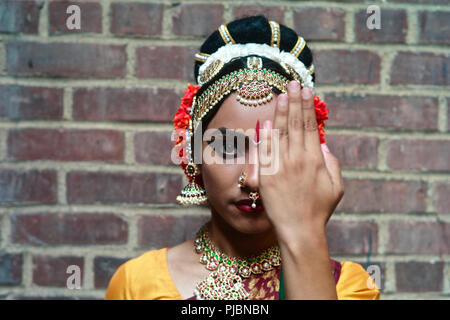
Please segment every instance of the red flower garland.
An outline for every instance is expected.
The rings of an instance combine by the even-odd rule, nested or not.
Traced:
[[[189,125],[190,115],[191,107],[192,109],[193,98],[200,88],[202,86],[194,85],[188,83],[188,88],[184,90],[185,94],[183,98],[181,98],[181,103],[179,108],[175,115],[173,122],[175,130],[183,129],[187,129]],[[319,134],[320,142],[321,144],[325,143],[325,136],[326,134],[324,130],[326,120],[328,120],[328,114],[330,110],[326,108],[326,103],[321,100],[318,96],[314,96],[314,104]],[[178,139],[175,142],[175,146],[176,150],[179,150],[179,155],[181,159],[180,164],[184,170],[189,159],[183,153],[183,148],[186,143],[184,136],[185,132],[179,133]],[[201,181],[195,181],[198,183]]]

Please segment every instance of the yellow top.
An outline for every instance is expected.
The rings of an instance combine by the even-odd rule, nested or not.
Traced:
[[[162,249],[149,251],[136,258],[130,260],[121,265],[117,270],[111,279],[105,297],[108,300],[183,300],[183,298],[176,288],[168,271],[167,258],[167,247]],[[349,261],[345,261],[341,263],[341,272],[340,277],[336,286],[338,299],[341,300],[378,300],[381,294],[373,281],[367,280],[370,276],[360,264]],[[369,281],[374,289],[370,289],[367,284]]]

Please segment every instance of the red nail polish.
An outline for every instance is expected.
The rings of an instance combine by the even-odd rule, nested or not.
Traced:
[[[256,141],[258,144],[259,140],[259,131],[260,127],[259,120],[258,118],[256,125]]]

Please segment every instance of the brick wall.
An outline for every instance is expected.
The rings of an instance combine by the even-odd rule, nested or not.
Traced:
[[[331,255],[334,259],[355,261],[367,266],[376,263],[382,270],[382,299],[450,298],[450,134],[450,76],[450,8],[448,0],[344,1],[244,1],[156,1],[94,0],[88,1],[0,0],[0,298],[13,299],[54,298],[74,299],[78,298],[101,299],[112,274],[121,263],[150,249],[173,245],[191,236],[209,215],[205,208],[180,208],[173,201],[185,182],[181,170],[170,162],[170,138],[171,122],[187,81],[193,81],[193,55],[206,36],[221,24],[244,14],[261,13],[293,28],[308,40],[314,54],[317,73],[317,93],[327,102],[331,112],[327,127],[327,141],[331,151],[340,159],[345,183],[345,195],[328,225]],[[82,270],[82,290],[66,289],[66,267],[77,264]],[[76,3],[81,9],[81,30],[68,31],[66,7]],[[366,9],[371,3],[381,7],[381,30],[368,30]]]

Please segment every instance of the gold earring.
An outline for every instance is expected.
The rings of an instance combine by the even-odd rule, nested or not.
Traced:
[[[242,188],[245,182],[246,176],[247,176],[245,172],[242,172],[239,178],[238,187],[241,188]]]
[[[257,192],[250,192],[249,196],[250,200],[254,201],[253,202],[251,206],[252,208],[256,208],[256,202],[258,198],[259,200],[259,193]]]
[[[200,173],[199,169],[193,160],[191,153],[191,136],[193,135],[192,120],[189,120],[189,127],[186,133],[187,146],[186,150],[188,155],[189,161],[185,169],[185,173],[188,178],[189,182],[183,189],[176,199],[179,204],[184,205],[199,205],[203,204],[208,200],[206,194],[206,190],[199,185],[195,181],[195,177]]]
[[[186,167],[185,172],[189,179],[189,183],[182,189],[180,196],[179,194],[176,199],[179,204],[184,205],[199,205],[203,204],[207,201],[206,190],[199,185],[195,182],[195,178],[199,173],[198,168],[195,163],[190,162]]]

